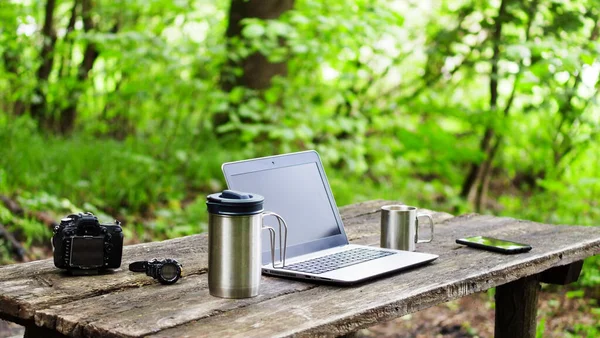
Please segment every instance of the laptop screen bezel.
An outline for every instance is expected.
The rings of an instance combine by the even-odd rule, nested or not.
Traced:
[[[335,201],[319,155],[315,150],[306,151],[232,162],[224,163],[222,169],[228,188],[234,190],[238,187],[232,186],[232,177],[238,175],[267,170],[314,163],[318,169],[323,187],[327,195],[331,211],[334,215],[339,230],[339,234],[292,246],[287,248],[286,258],[291,258],[318,251],[348,244],[347,236],[344,230],[344,226]],[[263,246],[262,251],[262,259],[263,265],[271,262],[270,246]],[[279,248],[276,251],[276,261],[279,256]],[[277,210],[267,210],[273,212],[277,213]],[[277,241],[276,248],[279,245]]]

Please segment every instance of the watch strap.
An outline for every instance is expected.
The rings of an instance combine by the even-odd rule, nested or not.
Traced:
[[[148,265],[148,261],[137,261],[130,264],[129,265],[129,270],[133,272],[146,272],[146,271]]]

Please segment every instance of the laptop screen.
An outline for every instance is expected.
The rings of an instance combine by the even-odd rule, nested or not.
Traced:
[[[232,176],[230,185],[234,190],[257,193],[265,197],[265,210],[275,212],[284,218],[288,226],[288,246],[293,246],[313,241],[322,238],[340,234],[340,232],[318,170],[315,162],[299,165],[240,174]],[[265,224],[276,228],[277,220],[265,217]],[[268,243],[268,231],[263,232],[263,243]]]
[[[283,216],[288,226],[287,257],[292,257],[336,246],[347,244],[346,236],[342,232],[343,226],[337,215],[337,207],[332,196],[323,170],[319,165],[318,155],[313,152],[305,152],[224,164],[224,171],[229,188],[239,191],[259,194],[265,197],[264,207],[266,211],[271,211]],[[270,244],[268,231],[263,231],[262,238],[263,264],[270,263]],[[277,220],[273,217],[265,217],[264,224],[278,230]],[[276,247],[280,246],[277,240]]]

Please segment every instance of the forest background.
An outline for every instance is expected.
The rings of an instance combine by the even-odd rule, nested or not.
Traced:
[[[357,0],[353,1],[283,0],[1,0],[0,7],[0,199],[0,265],[48,257],[52,222],[73,211],[93,211],[104,221],[121,219],[128,243],[176,237],[206,231],[205,195],[225,188],[220,166],[223,162],[315,148],[322,156],[338,206],[381,197],[454,214],[478,212],[559,224],[600,225],[600,110],[598,101],[600,64],[600,2],[596,0],[447,0]],[[599,314],[600,258],[587,259],[581,279],[568,295],[587,299],[584,310]],[[572,329],[574,333],[595,334],[600,328],[587,326]]]

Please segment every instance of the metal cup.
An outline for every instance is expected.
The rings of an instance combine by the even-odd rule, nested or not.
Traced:
[[[380,247],[408,251],[415,251],[415,243],[427,243],[433,241],[434,227],[433,218],[429,215],[417,215],[417,207],[402,205],[386,205],[381,208],[381,234]],[[425,240],[419,239],[419,226],[418,217],[428,217],[431,227],[430,238]]]
[[[271,256],[273,268],[278,268],[285,265],[285,259],[287,236],[287,227],[284,220],[277,214],[263,211],[263,196],[226,190],[222,193],[208,196],[207,204],[209,213],[208,230],[208,242],[209,246],[208,259],[208,273],[209,291],[211,295],[224,298],[246,298],[258,296],[261,279],[262,265],[261,231],[266,230],[270,231]],[[277,218],[279,223],[279,230],[280,264],[275,265],[275,233],[274,229],[263,224],[263,219],[267,216],[273,216]],[[282,233],[282,224],[285,231]],[[282,245],[282,234],[284,236]]]

